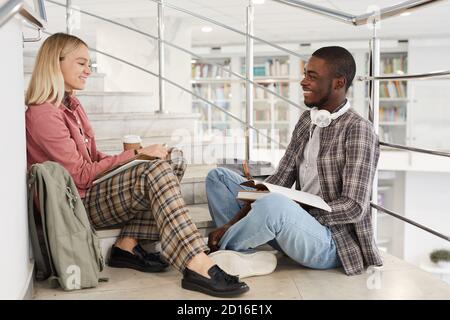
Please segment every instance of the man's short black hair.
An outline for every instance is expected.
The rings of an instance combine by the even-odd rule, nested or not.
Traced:
[[[346,78],[347,82],[346,87],[346,92],[351,85],[355,76],[356,70],[356,65],[355,61],[353,57],[349,51],[342,47],[336,46],[329,46],[327,47],[323,47],[315,51],[312,56],[325,60],[334,76],[338,77],[342,76]]]

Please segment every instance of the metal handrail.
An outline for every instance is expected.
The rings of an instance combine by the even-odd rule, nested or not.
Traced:
[[[169,46],[186,53],[189,54],[200,61],[204,58],[194,52],[177,45],[173,43],[159,38],[149,33],[143,31],[118,22],[112,20],[92,13],[78,8],[73,8],[71,9],[81,13],[106,22],[110,23],[129,30],[142,35]],[[301,110],[306,110],[306,107],[298,104],[281,95],[276,92],[269,89],[265,86],[260,84],[260,81],[256,82],[256,81],[249,80],[245,77],[220,64],[207,62],[217,67],[221,70],[227,73],[236,77],[245,82],[248,80],[251,84],[261,89],[270,94],[272,94],[281,100]],[[65,5],[56,1],[52,0],[45,0],[48,2],[60,6],[65,7]]]
[[[366,13],[359,15],[355,15],[313,4],[308,2],[297,0],[272,0],[274,1],[312,12],[342,22],[356,26],[373,23],[374,18],[378,21],[391,17],[399,15],[405,12],[410,11],[431,3],[440,1],[442,0],[415,0],[405,1],[398,4],[383,8],[378,11]]]
[[[378,205],[371,202],[370,205],[374,208],[378,210],[383,212],[403,221],[422,229],[439,237],[445,240],[450,241],[450,236],[447,236],[429,228],[418,223],[410,219],[406,218],[383,207]]]
[[[0,8],[0,28],[5,24],[18,13],[30,23],[34,26],[39,29],[44,29],[46,26],[46,21],[41,19],[46,17],[40,17],[22,0],[10,0]],[[46,11],[41,11],[43,7],[40,7],[39,10],[41,14]]]
[[[421,153],[435,155],[437,156],[450,157],[450,153],[443,152],[425,149],[411,147],[395,144],[380,141],[379,144],[380,146],[384,146],[392,148],[399,149]]]
[[[450,75],[450,70],[445,70],[441,71],[437,71],[425,73],[415,74],[409,74],[400,75],[402,74],[386,75],[378,76],[374,77],[368,76],[357,76],[357,80],[360,81],[384,80],[399,80],[420,79],[425,79],[439,77],[446,76]]]

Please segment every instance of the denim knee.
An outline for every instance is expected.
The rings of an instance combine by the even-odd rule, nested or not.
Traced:
[[[258,205],[264,206],[265,208],[270,209],[267,211],[283,211],[288,207],[292,205],[293,201],[287,197],[281,194],[277,193],[269,193],[269,194],[255,201],[255,204],[258,203]]]
[[[224,181],[223,177],[226,176],[230,177],[234,174],[236,174],[234,172],[226,168],[222,167],[217,167],[219,168],[215,168],[209,171],[206,178],[206,181],[216,181],[218,180],[223,182]]]
[[[259,216],[263,215],[269,220],[274,221],[285,220],[283,219],[292,209],[296,209],[296,203],[287,197],[283,195],[275,193],[269,193],[269,194],[257,200],[253,203],[252,208],[255,208],[258,212]]]
[[[206,181],[210,180],[214,180],[213,181],[218,179],[220,174],[220,169],[223,169],[221,168],[215,168],[211,170],[210,170],[207,175],[206,177]]]

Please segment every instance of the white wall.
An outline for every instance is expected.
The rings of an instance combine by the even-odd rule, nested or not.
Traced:
[[[408,113],[411,141],[411,143],[420,148],[450,150],[450,132],[449,128],[450,118],[450,112],[448,106],[450,99],[450,79],[443,79],[423,80],[409,81],[408,86],[410,101],[408,105]],[[450,38],[441,38],[437,39],[413,39],[409,40],[408,69],[409,73],[422,73],[441,70],[449,70],[450,66],[448,58],[450,55]]]
[[[2,253],[0,257],[0,299],[21,299],[25,293],[30,273],[28,229],[27,222],[26,187],[26,150],[24,112],[23,56],[21,24],[19,20],[13,19],[0,29],[1,56],[0,63],[0,98],[2,102],[2,117],[0,117],[0,149],[4,155],[0,158],[1,175],[0,192],[0,242],[2,246]]]
[[[113,25],[96,24],[97,48],[158,74],[158,51],[157,42],[147,37]],[[119,91],[148,92],[152,94],[152,106],[154,110],[159,108],[158,89],[158,78],[105,56],[97,54],[98,71],[106,74],[105,87],[106,91]],[[191,76],[191,55],[165,45],[165,77],[191,90],[190,80]],[[181,18],[165,17],[165,40],[187,49],[191,49],[191,24]],[[166,109],[171,112],[190,113],[192,108],[190,95],[166,83],[165,88]],[[120,19],[116,21],[156,36],[156,18],[132,18],[130,19]]]
[[[450,80],[446,79],[410,81],[408,85],[409,94],[411,101],[408,105],[408,114],[411,139],[411,144],[416,147],[432,149],[450,150],[450,111],[448,107]],[[450,173],[438,172],[450,170],[448,166],[438,166],[436,160],[443,162],[446,158],[436,157],[421,164],[427,166],[426,171],[437,171],[435,172],[417,172],[407,171],[405,178],[405,213],[407,217],[447,235],[450,234],[450,217],[448,203],[448,196],[450,192]],[[408,73],[422,73],[440,70],[448,70],[450,66],[448,60],[450,53],[450,38],[440,38],[438,39],[410,39],[408,57]],[[404,254],[405,260],[417,264],[428,256],[433,249],[444,248],[450,249],[449,242],[409,225],[405,229]]]
[[[450,210],[448,204],[448,199],[450,192],[450,173],[442,173],[406,172],[405,195],[405,216],[417,222],[446,235],[450,235]],[[446,248],[450,249],[449,242],[410,225],[405,225],[404,258],[407,261],[419,265],[422,260],[427,258],[430,252],[436,249]]]

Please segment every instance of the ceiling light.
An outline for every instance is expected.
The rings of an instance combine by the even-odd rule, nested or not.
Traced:
[[[412,13],[407,11],[402,13],[401,12],[400,16],[408,16]]]
[[[205,26],[201,28],[201,29],[202,32],[206,32],[207,33],[212,31],[212,27],[208,26]]]

